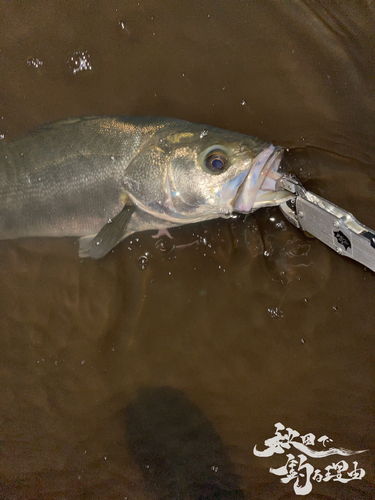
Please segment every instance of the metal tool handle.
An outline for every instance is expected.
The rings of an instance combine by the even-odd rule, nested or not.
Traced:
[[[289,174],[285,174],[276,183],[276,189],[289,191],[294,194],[294,198],[280,204],[279,207],[289,222],[314,236],[333,249],[339,254],[353,259],[375,272],[375,232],[358,222],[352,214],[338,207],[332,203],[305,189],[297,178]]]
[[[305,191],[302,195],[296,197],[295,204],[295,211],[297,219],[301,228],[319,239],[338,253],[347,257],[354,259],[375,272],[375,232],[358,222],[353,215],[309,191]]]

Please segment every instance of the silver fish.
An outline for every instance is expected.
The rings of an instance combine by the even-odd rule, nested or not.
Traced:
[[[195,124],[176,119],[151,117],[91,117],[71,119],[42,127],[20,139],[0,143],[0,240],[36,236],[51,237],[80,236],[80,257],[101,258],[127,236],[137,231],[166,228],[221,217],[230,217],[233,212],[249,212],[261,207],[278,204],[291,194],[283,191],[275,192],[275,183],[279,176],[278,170],[283,150],[253,137],[208,126]]]

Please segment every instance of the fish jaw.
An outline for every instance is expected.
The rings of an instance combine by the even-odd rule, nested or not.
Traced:
[[[283,149],[280,147],[275,147],[270,145],[256,157],[252,165],[247,171],[242,182],[238,187],[237,193],[232,201],[233,211],[244,213],[248,213],[262,206],[268,206],[278,204],[279,196],[275,196],[276,184],[277,179],[282,175],[278,171],[283,154]],[[236,178],[238,178],[243,174],[239,174]],[[269,196],[266,195],[269,191]]]
[[[185,205],[190,211],[182,213],[176,209],[174,202],[179,193],[174,193],[169,179],[170,173],[167,171],[164,183],[164,199],[159,205],[162,210],[156,213],[153,209],[142,202],[129,192],[128,196],[135,205],[144,212],[169,222],[183,224],[212,219],[217,217],[230,218],[233,212],[248,213],[261,207],[278,204],[284,201],[285,196],[280,197],[280,193],[275,191],[277,179],[282,175],[278,170],[283,152],[283,148],[270,145],[250,161],[250,165],[221,187],[218,191],[214,190],[211,197],[203,204],[195,206]]]

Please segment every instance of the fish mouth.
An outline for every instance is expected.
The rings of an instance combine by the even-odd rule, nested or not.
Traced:
[[[283,148],[270,145],[261,152],[255,159],[251,166],[244,172],[235,178],[241,183],[238,185],[237,192],[231,203],[234,211],[242,213],[247,213],[263,206],[268,206],[275,205],[280,203],[280,197],[285,198],[285,193],[280,196],[281,192],[276,192],[276,182],[282,175],[278,171],[283,154]]]

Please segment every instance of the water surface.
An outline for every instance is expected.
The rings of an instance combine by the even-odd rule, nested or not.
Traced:
[[[172,230],[173,240],[153,238],[150,232],[129,237],[102,261],[79,260],[75,239],[31,239],[0,243],[0,443],[0,496],[11,499],[202,499],[294,499],[293,480],[285,485],[268,469],[286,465],[286,453],[265,458],[255,456],[252,448],[265,449],[264,441],[274,435],[277,421],[301,433],[332,438],[331,446],[369,452],[345,458],[352,469],[354,459],[367,475],[344,484],[338,481],[315,481],[309,498],[332,499],[374,498],[374,319],[375,274],[342,257],[285,223],[277,208],[247,216],[198,224]],[[46,122],[79,115],[126,114],[171,116],[252,134],[288,148],[287,163],[311,190],[354,213],[363,222],[374,229],[375,151],[374,9],[371,2],[340,3],[294,2],[152,1],[25,2],[16,0],[0,5],[0,132],[6,141]],[[336,456],[309,462],[321,469],[344,458]]]

